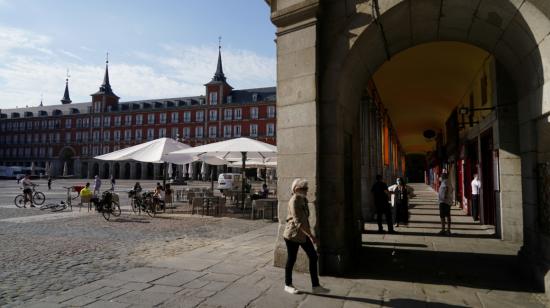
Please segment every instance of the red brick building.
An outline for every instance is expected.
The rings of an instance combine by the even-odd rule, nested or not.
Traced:
[[[160,165],[135,162],[105,162],[96,160],[92,157],[161,137],[180,138],[183,142],[193,146],[239,137],[249,137],[276,145],[276,104],[275,87],[238,90],[234,90],[227,82],[223,70],[220,51],[216,71],[211,81],[205,84],[205,95],[121,102],[111,87],[107,62],[103,82],[98,91],[92,94],[92,101],[84,103],[71,103],[67,79],[64,95],[60,105],[0,110],[0,166],[25,166],[30,167],[32,163],[38,168],[52,165],[51,174],[55,176],[62,175],[65,164],[67,173],[79,177],[89,178],[96,174],[104,178],[113,174],[118,178],[146,179],[158,176],[161,172]]]

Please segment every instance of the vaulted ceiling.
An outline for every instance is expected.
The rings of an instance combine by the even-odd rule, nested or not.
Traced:
[[[443,128],[447,119],[452,111],[468,91],[475,77],[490,54],[483,50],[472,45],[456,42],[438,42],[420,45],[403,51],[384,64],[374,75],[374,80],[383,103],[388,110],[402,146],[407,153],[423,153],[433,149],[435,143],[425,140],[422,134],[426,129],[431,129],[437,132]]]

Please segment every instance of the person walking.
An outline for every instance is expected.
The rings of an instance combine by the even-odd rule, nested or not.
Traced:
[[[409,210],[408,212],[409,204],[409,199],[412,194],[413,190],[410,186],[406,185],[402,177],[398,177],[395,184],[388,188],[392,196],[392,204],[395,209],[396,213],[396,227],[401,226],[399,224],[408,225],[409,219]]]
[[[474,220],[475,221],[479,221],[479,205],[480,197],[481,183],[479,179],[478,173],[474,173],[474,178],[471,183],[471,192],[472,196],[471,201],[472,208],[471,213]]]
[[[94,196],[98,196],[100,195],[101,181],[98,175],[95,175],[94,182]]]
[[[395,233],[393,226],[391,210],[388,200],[389,192],[387,184],[382,181],[382,175],[376,175],[376,181],[372,187],[371,192],[374,197],[374,202],[376,209],[378,228],[378,233],[384,233],[382,222],[382,217],[384,214],[387,224],[389,233]]]
[[[51,190],[52,178],[50,175],[48,178],[47,184],[48,186],[48,190]]]
[[[441,231],[438,233],[441,235],[451,235],[451,212],[450,207],[453,201],[452,195],[453,189],[447,179],[447,174],[442,174],[441,181],[438,193],[439,208],[441,223]],[[446,221],[447,219],[447,230],[445,230],[445,225]]]
[[[327,293],[329,290],[320,286],[317,267],[318,256],[314,244],[318,244],[318,240],[312,233],[309,223],[309,212],[307,196],[308,186],[308,182],[304,179],[295,179],[291,186],[292,196],[288,204],[288,211],[285,229],[283,235],[287,248],[287,260],[285,268],[285,284],[284,291],[293,294],[297,294],[301,292],[293,285],[292,276],[293,267],[296,261],[299,246],[303,249],[307,255],[309,260],[309,269],[313,293]]]
[[[111,184],[111,190],[114,191],[115,187],[115,183],[116,183],[114,175],[111,175],[111,180],[110,178]]]

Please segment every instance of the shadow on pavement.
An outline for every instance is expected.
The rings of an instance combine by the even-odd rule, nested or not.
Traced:
[[[451,234],[450,237],[461,238],[476,238],[481,239],[485,238],[488,239],[492,238],[496,238],[498,237],[494,234],[478,234],[480,233],[473,234],[469,234],[454,232],[451,227],[452,236]],[[432,233],[420,232],[411,231],[407,232],[408,231],[403,231],[403,229],[398,230],[398,235],[411,236],[425,236],[444,237],[448,237],[440,235],[436,232]],[[454,229],[454,230],[458,230],[459,229]]]
[[[412,247],[427,248],[428,246],[424,244],[420,244],[404,243],[396,243],[378,242],[363,242],[364,245],[368,245],[385,246],[393,246]]]
[[[128,223],[126,222],[137,223],[150,223],[150,221],[146,219],[142,218],[121,217],[120,217],[114,219],[110,219],[110,221],[115,222]]]
[[[362,246],[361,251],[361,260],[356,273],[349,278],[362,278],[422,283],[441,285],[459,286],[486,289],[527,292],[540,292],[528,281],[523,279],[519,268],[518,259],[515,255],[507,255],[476,253],[431,251],[432,250],[396,249],[384,247]]]
[[[327,294],[318,294],[307,292],[301,292],[301,293],[310,295],[315,296],[340,300],[357,302],[376,305],[380,305],[382,307],[426,307],[426,302],[418,300],[410,299],[391,299],[388,301],[383,301],[379,299],[361,298],[359,297],[343,296]],[[441,303],[435,302],[430,302],[428,307],[447,308],[463,308],[468,306],[460,306]]]

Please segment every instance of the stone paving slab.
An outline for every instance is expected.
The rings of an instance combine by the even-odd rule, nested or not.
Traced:
[[[171,269],[148,267],[137,268],[131,269],[127,271],[113,275],[111,278],[117,280],[133,282],[140,282],[144,283],[152,281],[168,275],[173,273],[176,271]]]
[[[160,285],[174,286],[178,287],[183,285],[205,275],[206,273],[195,271],[178,271],[154,281],[155,284]]]

